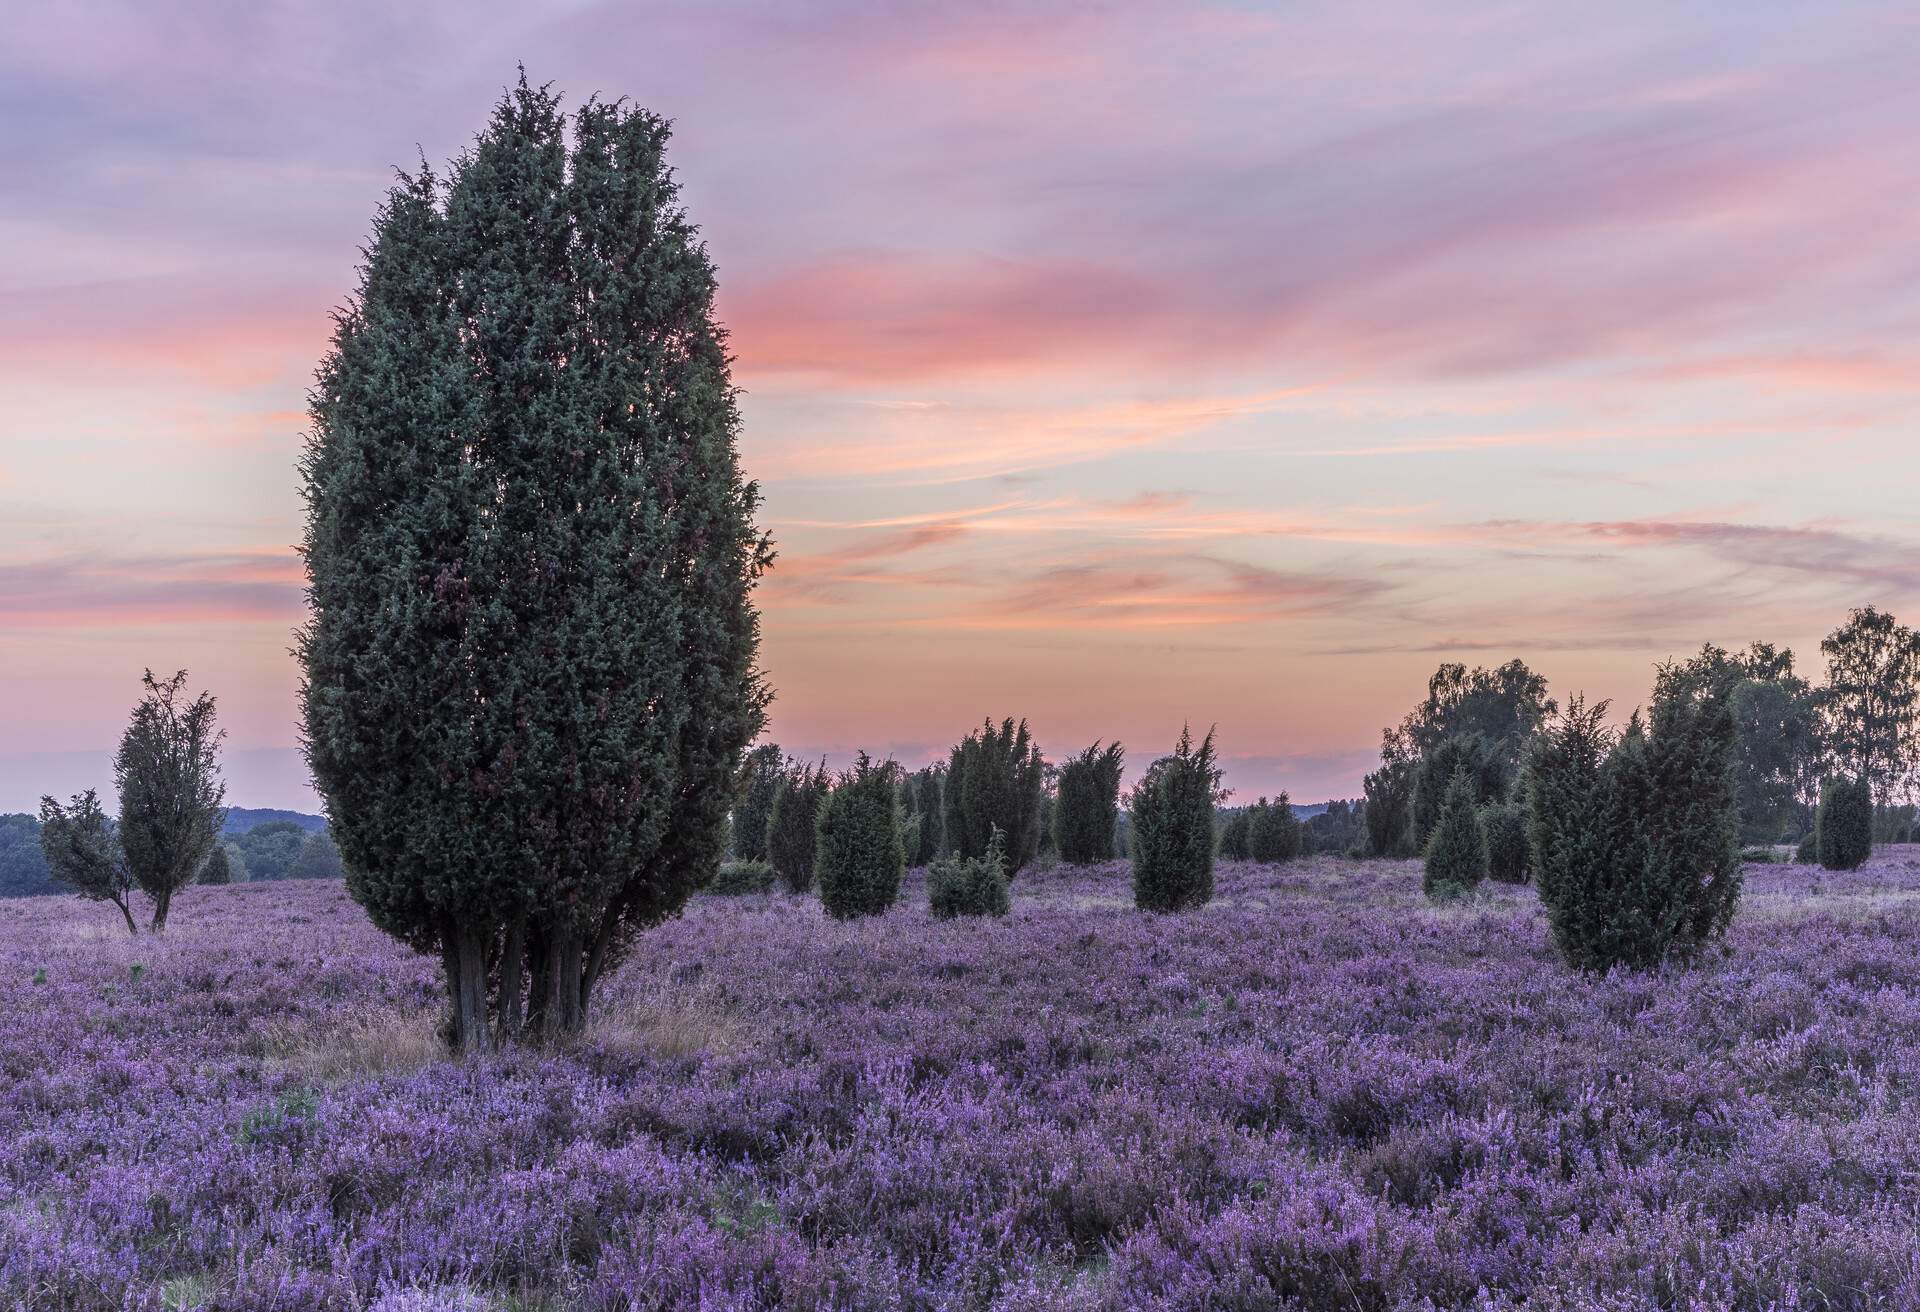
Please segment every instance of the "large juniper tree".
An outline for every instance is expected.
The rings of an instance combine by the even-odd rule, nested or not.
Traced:
[[[377,217],[357,293],[341,313],[312,395],[313,429],[304,465],[311,620],[300,639],[306,747],[355,896],[384,930],[444,961],[455,1043],[482,1048],[496,1035],[567,1032],[583,1024],[596,983],[645,928],[676,912],[718,863],[744,749],[761,727],[767,694],[754,667],[759,630],[750,592],[772,554],[753,522],[759,492],[739,474],[735,445],[738,417],[724,333],[713,317],[714,273],[664,160],[668,123],[624,104],[590,101],[568,120],[555,95],[522,79],[444,178],[427,166],[399,177]]]
[[[1059,770],[1053,820],[1055,838],[1061,861],[1081,865],[1108,860],[1114,856],[1114,838],[1119,808],[1119,788],[1124,766],[1124,748],[1117,741],[1102,748],[1098,741],[1079,754],[1067,760]]]
[[[943,838],[945,849],[961,857],[985,859],[995,826],[1003,833],[1009,878],[1030,863],[1039,849],[1043,820],[1045,763],[1024,719],[1017,723],[1008,717],[997,726],[988,718],[979,729],[953,746],[943,789]]]

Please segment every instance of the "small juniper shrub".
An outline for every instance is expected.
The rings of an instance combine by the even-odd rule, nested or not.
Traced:
[[[1109,860],[1114,856],[1114,838],[1118,809],[1119,789],[1124,763],[1124,749],[1117,741],[1103,750],[1098,742],[1066,761],[1059,770],[1053,809],[1053,829],[1060,861],[1079,866]]]
[[[718,896],[739,896],[768,893],[773,890],[776,880],[775,869],[770,863],[758,860],[731,860],[720,864],[704,891]]]
[[[1507,782],[1505,768],[1497,745],[1483,733],[1469,732],[1448,736],[1435,744],[1417,764],[1412,799],[1414,840],[1422,851],[1436,829],[1449,798],[1455,777],[1464,772],[1469,777],[1477,804],[1495,799],[1504,794]]]
[[[1816,818],[1816,847],[1819,863],[1827,869],[1845,871],[1859,868],[1871,855],[1873,819],[1871,788],[1865,779],[1851,780],[1831,780],[1824,786]]]
[[[1240,807],[1223,813],[1218,850],[1221,857],[1229,860],[1242,861],[1249,859],[1250,808]]]
[[[767,834],[768,861],[790,892],[809,893],[813,885],[819,808],[831,786],[824,761],[817,765],[790,765],[777,784],[769,816]]]
[[[1486,842],[1488,877],[1497,882],[1512,884],[1525,884],[1530,877],[1530,856],[1524,807],[1515,802],[1496,802],[1481,808],[1481,823]]]
[[[1005,872],[1005,839],[996,829],[991,837],[987,855],[982,858],[949,857],[935,861],[928,869],[929,910],[936,919],[949,919],[965,916],[1006,916],[1010,909],[1010,894]]]
[[[1476,784],[1468,769],[1456,771],[1425,852],[1423,891],[1433,899],[1452,899],[1467,895],[1486,878],[1489,870],[1488,847],[1480,819]]]
[[[1227,795],[1220,788],[1222,772],[1217,763],[1211,730],[1197,747],[1185,727],[1173,755],[1156,760],[1132,791],[1129,809],[1135,903],[1140,910],[1175,913],[1204,905],[1212,898],[1214,845],[1213,818],[1215,806]]]
[[[232,865],[226,844],[222,842],[216,842],[203,865],[198,876],[198,882],[207,885],[224,885],[232,882]]]
[[[884,913],[897,898],[905,866],[897,797],[898,767],[891,761],[876,764],[862,751],[853,768],[840,776],[819,811],[815,868],[823,908],[831,917],[846,919]]]
[[[1251,859],[1264,864],[1284,863],[1299,857],[1302,843],[1302,829],[1287,794],[1283,792],[1271,802],[1262,797],[1249,809],[1248,852]]]

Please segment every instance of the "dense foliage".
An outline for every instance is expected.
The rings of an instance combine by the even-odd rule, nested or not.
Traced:
[[[1418,773],[1417,762],[1410,760],[1388,760],[1364,778],[1364,814],[1368,854],[1379,857],[1407,857],[1415,851],[1413,839],[1413,796]]]
[[[943,850],[965,857],[984,857],[995,827],[1003,833],[1010,879],[1031,861],[1039,849],[1043,816],[1045,763],[1024,719],[1016,723],[1010,717],[997,726],[989,719],[953,747],[946,771],[943,793],[944,819]]]
[[[1744,651],[1731,653],[1710,643],[1688,660],[1662,666],[1655,695],[1688,695],[1715,700],[1726,706],[1734,726],[1733,771],[1742,842],[1771,843],[1802,824],[1822,766],[1819,697],[1806,680],[1795,673],[1793,653],[1756,641]]]
[[[899,769],[892,761],[876,763],[861,752],[852,768],[838,778],[819,809],[815,870],[822,907],[831,918],[844,919],[880,915],[896,902],[905,867],[897,794]]]
[[[119,814],[114,836],[132,880],[151,901],[150,929],[157,933],[165,930],[174,894],[194,882],[222,831],[224,791],[217,755],[224,733],[216,727],[216,703],[206,691],[187,701],[185,670],[158,681],[149,669],[143,676],[144,694],[135,707],[115,757],[114,776],[119,798]]]
[[[1225,811],[1219,825],[1218,852],[1221,857],[1228,860],[1245,860],[1249,858],[1250,850],[1251,808],[1242,806]]]
[[[927,867],[944,852],[943,794],[945,771],[944,765],[932,765],[902,775],[901,802],[903,813],[903,838],[906,843],[906,862],[911,867]]]
[[[1437,827],[1458,781],[1464,777],[1478,805],[1504,799],[1516,772],[1516,764],[1508,760],[1501,745],[1479,732],[1469,731],[1440,738],[1417,760],[1413,806],[1413,828],[1416,841],[1423,850]]]
[[[1528,882],[1531,871],[1531,855],[1528,840],[1526,807],[1518,802],[1496,802],[1483,807],[1480,812],[1481,826],[1487,847],[1487,876],[1498,882],[1516,884]]]
[[[1002,837],[997,832],[992,835],[987,855],[982,858],[951,857],[936,861],[928,869],[929,913],[937,919],[952,919],[965,916],[1003,917],[1008,914],[1011,905]]]
[[[767,860],[791,892],[804,893],[813,889],[819,808],[832,784],[823,761],[818,764],[790,763],[779,779],[769,813],[766,834]]]
[[[1741,883],[1737,857],[1737,818],[1730,769],[1732,726],[1725,707],[1712,699],[1686,695],[1657,695],[1650,729],[1643,731],[1637,716],[1618,740],[1603,724],[1605,702],[1588,706],[1576,699],[1536,745],[1528,780],[1529,835],[1541,897],[1557,946],[1570,965],[1598,972],[1619,965],[1645,970],[1671,958],[1690,959],[1723,935],[1737,905]]]
[[[736,896],[771,893],[775,888],[778,876],[773,866],[767,861],[733,859],[721,862],[703,891],[720,896]]]
[[[250,879],[261,881],[277,880],[290,877],[313,832],[296,820],[268,820],[228,840],[242,858]]]
[[[1269,864],[1291,861],[1302,853],[1302,826],[1295,814],[1289,796],[1284,792],[1271,801],[1263,796],[1247,809],[1246,855],[1254,861]]]
[[[1847,776],[1866,780],[1872,795],[1883,799],[1912,779],[1920,767],[1920,634],[1871,606],[1852,611],[1847,622],[1821,643],[1828,662],[1827,684],[1818,695],[1824,718],[1824,745],[1831,758]]]
[[[1053,829],[1059,859],[1070,864],[1087,864],[1112,859],[1119,806],[1119,792],[1124,764],[1124,749],[1118,741],[1104,748],[1097,742],[1059,767],[1053,810]]]
[[[496,1035],[577,1031],[603,974],[714,873],[745,749],[761,728],[766,694],[754,669],[759,627],[750,594],[771,553],[752,520],[760,498],[736,463],[738,415],[724,332],[714,318],[715,273],[665,163],[667,121],[619,101],[590,100],[568,119],[554,94],[520,80],[443,179],[427,166],[400,177],[377,216],[357,292],[342,312],[312,393],[312,433],[304,465],[311,622],[300,638],[308,754],[355,897],[383,929],[443,962],[457,1043],[481,1048]]]
[[[322,830],[308,835],[295,860],[288,870],[287,877],[298,879],[335,879],[344,877],[343,861],[330,831]]]
[[[121,851],[113,825],[91,788],[61,804],[51,796],[43,797],[39,814],[39,839],[48,868],[56,880],[85,900],[109,902],[121,912],[128,934],[138,934],[130,899],[137,885]]]
[[[233,865],[227,843],[216,843],[211,850],[198,875],[198,882],[209,885],[225,885],[235,882],[233,876]]]
[[[1472,892],[1487,876],[1489,871],[1488,845],[1481,825],[1479,787],[1469,770],[1462,768],[1454,775],[1424,852],[1423,890],[1429,898],[1445,900]]]
[[[1196,747],[1188,729],[1184,728],[1173,753],[1154,762],[1132,791],[1129,804],[1133,891],[1136,907],[1150,912],[1179,912],[1205,905],[1213,895],[1214,842],[1213,817],[1216,805],[1225,798],[1211,730]]]
[[[769,830],[774,802],[782,782],[786,777],[788,765],[778,744],[765,743],[757,746],[747,754],[742,766],[738,797],[731,812],[732,852],[738,860],[767,861],[769,857]]]
[[[1364,799],[1347,800],[1334,798],[1319,814],[1306,817],[1302,822],[1302,851],[1308,853],[1318,853],[1363,855],[1367,844]]]
[[[1873,842],[1873,808],[1871,786],[1865,778],[1830,780],[1824,787],[1816,818],[1814,851],[1820,864],[1827,869],[1843,871],[1857,869],[1870,858]]]
[[[0,898],[29,896],[66,891],[54,878],[40,840],[40,823],[37,816],[20,813],[0,814]]]

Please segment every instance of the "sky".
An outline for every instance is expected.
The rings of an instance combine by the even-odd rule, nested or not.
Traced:
[[[0,60],[0,538],[0,811],[110,780],[108,761],[145,669],[184,669],[220,698],[230,803],[318,808],[298,753],[292,632],[303,616],[298,459],[307,388],[393,168],[458,153],[521,65],[569,98],[625,96],[676,121],[670,158],[716,265],[743,398],[742,457],[781,557],[760,591],[773,739],[799,757],[870,751],[921,765],[984,717],[1026,716],[1052,758],[1118,737],[1136,774],[1190,723],[1217,733],[1235,795],[1348,796],[1438,662],[1526,660],[1567,693],[1638,702],[1662,658],[1758,638],[1791,646],[1817,674],[1819,639],[1859,604],[1920,611],[1920,133],[1920,15],[1906,5],[1701,5],[1314,4],[233,3],[36,6],[11,14]]]

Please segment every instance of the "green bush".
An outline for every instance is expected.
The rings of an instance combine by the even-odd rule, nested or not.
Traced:
[[[990,720],[952,748],[943,791],[943,850],[965,857],[984,857],[995,826],[1005,835],[1009,879],[1033,860],[1039,849],[1043,814],[1045,764],[1024,719],[1017,723],[1009,718],[996,727]]]
[[[897,797],[899,768],[891,761],[876,764],[862,751],[852,769],[842,774],[819,810],[815,869],[823,907],[829,916],[845,919],[884,913],[897,899],[905,864]]]
[[[951,857],[936,861],[928,868],[929,911],[936,919],[950,919],[963,916],[1006,916],[1010,909],[1009,885],[1005,875],[1004,839],[996,832],[991,836],[988,854],[983,858]]]
[[[1636,715],[1618,739],[1603,724],[1606,702],[1586,707],[1578,697],[1536,745],[1528,776],[1529,839],[1551,934],[1562,956],[1576,968],[1600,972],[1615,966],[1649,970],[1667,959],[1689,960],[1723,936],[1737,904],[1742,882],[1736,843],[1738,816],[1731,774],[1732,723],[1723,703],[1680,693],[1662,697],[1657,690],[1650,733]]]
[[[927,866],[942,854],[944,829],[942,814],[945,767],[933,764],[904,776],[901,791],[901,803],[904,815],[903,834],[907,864],[911,867]]]
[[[777,783],[767,821],[767,860],[791,893],[808,893],[813,887],[819,806],[830,788],[824,761],[818,765],[791,765]]]
[[[1467,774],[1477,804],[1501,798],[1507,786],[1506,768],[1499,745],[1480,732],[1465,732],[1446,737],[1437,742],[1417,764],[1412,805],[1413,841],[1424,851],[1447,804],[1456,775]]]
[[[1403,858],[1414,855],[1412,805],[1418,766],[1415,761],[1400,760],[1383,763],[1380,769],[1364,776],[1364,813],[1368,853],[1374,857]]]
[[[1794,852],[1793,861],[1798,864],[1815,864],[1819,859],[1818,833],[1817,828],[1808,832],[1799,839]]]
[[[227,844],[223,842],[216,842],[199,872],[198,882],[207,885],[224,885],[232,882],[232,864]]]
[[[1830,781],[1824,786],[1816,818],[1817,859],[1827,870],[1856,870],[1870,857],[1872,848],[1873,808],[1870,783],[1863,779]]]
[[[1481,823],[1486,842],[1488,862],[1487,871],[1489,878],[1497,882],[1512,884],[1525,884],[1530,877],[1530,853],[1527,837],[1527,826],[1524,808],[1516,802],[1496,802],[1481,809]]]
[[[1053,808],[1053,830],[1060,860],[1070,864],[1090,864],[1111,859],[1118,811],[1118,799],[1124,759],[1123,745],[1113,742],[1103,750],[1097,741],[1080,754],[1067,760],[1060,768]]]
[[[1191,741],[1190,732],[1185,728],[1173,754],[1155,762],[1135,787],[1130,797],[1130,827],[1136,907],[1154,912],[1176,912],[1204,905],[1213,896],[1214,808],[1223,796],[1211,730],[1197,747]]]
[[[742,766],[740,789],[732,813],[732,853],[737,859],[763,861],[768,858],[768,829],[773,802],[786,769],[780,747],[771,743],[760,745],[747,754]]]
[[[758,860],[730,860],[720,864],[705,891],[711,894],[723,896],[735,896],[770,893],[775,886],[776,872],[770,863]]]
[[[1744,864],[1777,864],[1778,858],[1774,850],[1769,847],[1747,847],[1740,852],[1739,859]]]
[[[1487,845],[1479,817],[1478,789],[1471,773],[1463,767],[1453,777],[1425,853],[1423,889],[1429,898],[1442,899],[1463,896],[1479,885],[1488,875],[1489,861]]]
[[[1262,796],[1248,811],[1247,851],[1250,859],[1265,864],[1283,863],[1299,857],[1302,843],[1302,827],[1294,813],[1288,795],[1284,792],[1271,802]]]
[[[1250,808],[1240,807],[1226,813],[1221,829],[1218,848],[1220,856],[1228,860],[1243,861],[1249,859]]]

